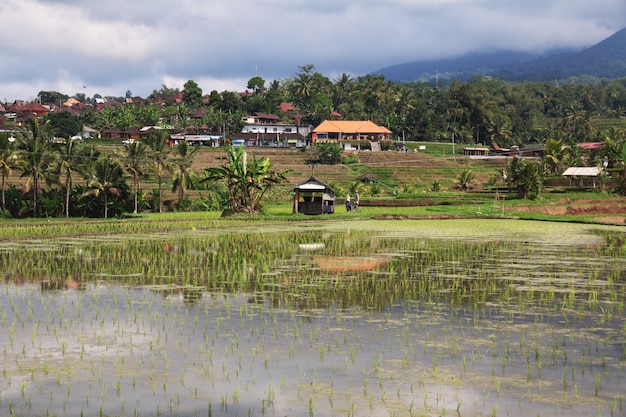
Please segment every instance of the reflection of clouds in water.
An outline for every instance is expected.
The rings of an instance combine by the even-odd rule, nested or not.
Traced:
[[[27,311],[33,303],[31,297],[45,305],[45,310],[32,315],[29,320],[25,320],[22,331],[17,332],[12,347],[5,345],[6,355],[15,356],[15,361],[6,361],[4,369],[8,377],[4,383],[0,382],[0,391],[8,397],[18,394],[22,390],[21,383],[16,387],[16,381],[21,381],[28,386],[35,383],[39,384],[46,380],[52,381],[59,378],[59,374],[72,375],[72,383],[76,383],[87,378],[87,371],[93,371],[94,367],[102,369],[106,373],[112,370],[111,364],[121,357],[128,357],[147,348],[157,337],[157,333],[146,326],[140,326],[132,324],[133,316],[126,311],[123,316],[114,306],[116,297],[124,294],[125,290],[118,287],[112,291],[110,286],[100,282],[86,284],[82,290],[63,290],[47,292],[42,295],[34,284],[6,290],[5,294],[12,292],[21,303],[20,308]]]
[[[612,310],[614,321],[587,307],[585,291],[597,290],[601,303],[608,285],[605,276],[590,280],[585,274],[619,262],[595,251],[565,252],[568,243],[594,240],[582,225],[559,226],[529,222],[512,226],[505,222],[488,227],[483,220],[464,222],[363,222],[364,238],[351,231],[351,247],[365,252],[374,247],[391,259],[390,268],[335,281],[319,277],[319,268],[308,276],[306,269],[317,252],[346,248],[327,231],[324,247],[302,248],[289,239],[290,256],[276,255],[276,262],[258,274],[262,286],[215,294],[205,288],[170,285],[126,286],[111,281],[137,282],[138,274],[97,275],[107,280],[87,284],[79,289],[40,292],[38,287],[2,285],[0,336],[8,335],[12,319],[16,321],[13,347],[7,347],[5,365],[12,384],[0,380],[0,414],[6,412],[7,399],[22,403],[21,386],[54,414],[71,415],[84,407],[88,415],[96,413],[101,402],[109,407],[102,414],[131,414],[133,410],[120,410],[119,403],[135,404],[140,414],[157,414],[156,409],[180,415],[206,414],[210,402],[215,415],[292,415],[309,415],[309,400],[318,416],[353,410],[355,415],[404,414],[412,405],[415,415],[453,413],[460,404],[460,414],[476,415],[513,409],[520,415],[557,414],[561,393],[573,394],[573,383],[562,389],[563,370],[569,375],[586,354],[595,361],[584,378],[576,368],[576,383],[580,397],[568,410],[568,415],[590,415],[604,398],[616,398],[622,391],[618,349],[624,311]],[[570,309],[559,309],[558,302],[539,302],[525,293],[564,294],[573,289],[585,299]],[[601,374],[611,376],[611,384],[602,383],[602,398],[593,398],[594,372],[601,356],[607,360]],[[427,266],[418,262],[438,249],[469,250],[472,256],[432,258]],[[402,290],[374,305],[396,283],[416,292],[405,297]],[[198,243],[180,244],[177,256],[189,252],[188,260],[197,256],[188,249]],[[471,239],[467,244],[446,244],[467,233]],[[441,285],[425,286],[424,295],[414,283],[438,281]],[[231,270],[252,272],[252,261]],[[66,392],[71,411],[62,409]],[[85,394],[93,399],[88,408],[83,405]],[[544,236],[530,236],[539,225]],[[470,293],[486,291],[484,300]],[[431,246],[430,238],[447,242]],[[312,242],[321,242],[320,235],[310,236]],[[496,239],[493,245],[475,244]],[[119,382],[122,388],[118,394],[114,387]],[[386,239],[400,238],[388,245]]]

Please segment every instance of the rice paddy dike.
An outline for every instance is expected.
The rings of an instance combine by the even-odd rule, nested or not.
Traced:
[[[626,237],[619,226],[494,219],[432,220],[311,219],[296,221],[280,219],[229,219],[182,217],[150,221],[4,223],[0,231],[0,339],[1,350],[0,415],[15,416],[382,416],[618,416],[626,414],[626,310]]]

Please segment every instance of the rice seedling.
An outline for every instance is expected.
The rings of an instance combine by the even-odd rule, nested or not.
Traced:
[[[25,283],[7,282],[0,284],[0,334],[8,335],[5,347],[0,414],[19,401],[23,409],[39,396],[27,383],[12,397],[10,381],[27,373],[29,380],[67,382],[64,405],[50,396],[46,404],[52,414],[69,415],[71,408],[94,414],[105,399],[117,396],[119,403],[165,394],[150,410],[135,408],[136,413],[174,413],[182,396],[198,414],[212,414],[212,399],[217,399],[230,414],[248,415],[256,407],[239,403],[241,385],[248,395],[265,390],[256,408],[269,415],[282,415],[274,396],[293,397],[307,413],[307,397],[316,414],[327,415],[334,409],[344,409],[353,416],[361,404],[379,413],[398,414],[395,399],[417,416],[424,410],[462,409],[469,414],[490,414],[514,404],[528,414],[544,414],[543,401],[533,401],[535,397],[550,398],[556,386],[578,398],[571,415],[589,415],[588,393],[614,411],[622,405],[616,401],[623,386],[604,383],[619,371],[619,355],[623,355],[624,307],[614,302],[625,296],[620,273],[625,255],[613,242],[609,251],[582,252],[569,242],[605,239],[605,233],[543,224],[545,230],[509,223],[475,225],[470,222],[362,222],[349,226],[332,222],[308,224],[306,228],[286,224],[248,223],[243,227],[226,222],[169,233],[166,226],[157,234],[129,230],[101,239],[84,235],[79,244],[86,249],[79,255],[74,242],[49,240],[45,251],[29,246],[7,250],[0,245],[0,264],[14,276],[28,277]],[[442,384],[461,391],[497,393],[496,404],[482,404],[429,389]],[[82,289],[61,286],[45,290],[36,284],[45,269],[47,281],[68,275],[79,277]],[[386,260],[368,270],[336,270],[340,258],[359,262],[372,257]],[[299,251],[300,243],[325,243],[316,255]],[[358,396],[347,388],[355,379],[364,390]],[[415,394],[425,396],[422,408],[412,403]],[[396,384],[396,396],[387,395],[389,380]],[[276,374],[281,388],[276,394],[270,384]],[[96,377],[99,388],[79,383]],[[33,366],[37,354],[44,358],[43,365]],[[313,401],[325,393],[328,402]],[[126,377],[132,390],[123,390]],[[378,378],[378,384],[367,384],[371,378]],[[91,395],[100,401],[83,401]],[[71,405],[80,397],[81,406]]]

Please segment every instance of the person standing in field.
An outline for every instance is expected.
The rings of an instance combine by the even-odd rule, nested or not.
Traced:
[[[355,192],[354,201],[354,209],[357,210],[358,210],[359,207],[360,197],[358,192]]]
[[[346,211],[351,211],[351,206],[350,195],[349,192],[346,196],[346,200],[345,203],[346,207]]]

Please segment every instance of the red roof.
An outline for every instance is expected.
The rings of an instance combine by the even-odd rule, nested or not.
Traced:
[[[38,103],[29,103],[22,106],[17,109],[19,112],[28,113],[33,113],[39,115],[45,114],[50,112],[49,108],[45,107]]]
[[[289,103],[285,102],[280,103],[280,107],[281,111],[285,112],[292,111],[297,111],[297,108],[293,105]]]
[[[604,142],[580,142],[582,143],[578,143],[578,146],[583,149],[589,150],[600,149],[604,147]]]

